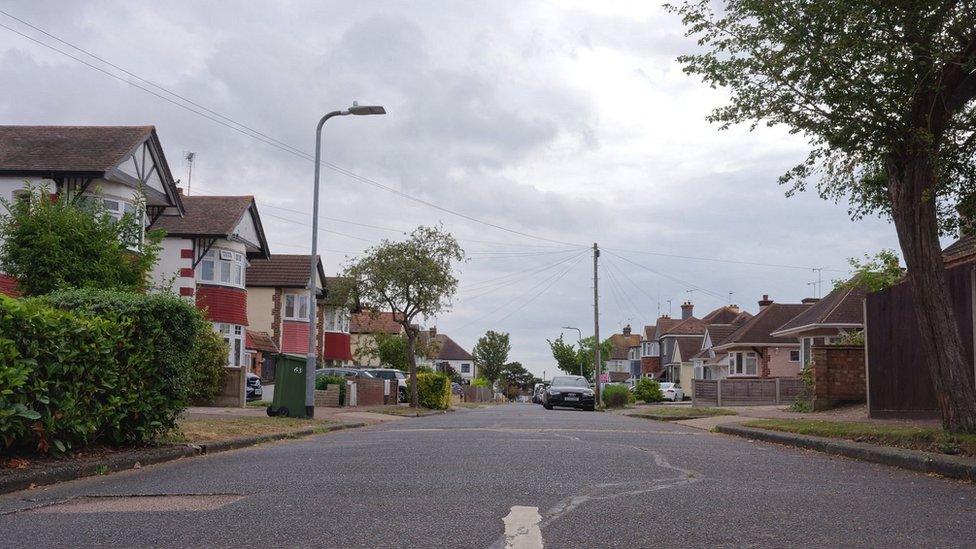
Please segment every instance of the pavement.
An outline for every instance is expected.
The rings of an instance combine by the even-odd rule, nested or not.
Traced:
[[[314,416],[315,420],[323,420],[343,422],[364,422],[368,424],[382,423],[404,419],[399,416],[371,411],[370,407],[315,407]],[[267,417],[266,407],[189,407],[186,412],[187,416],[191,418],[220,418],[243,417]]]
[[[698,430],[686,426],[610,414],[546,409],[534,404],[512,404],[399,421],[162,464],[0,497],[0,547],[175,546],[240,547],[316,546],[329,547],[414,547],[775,546],[846,546],[861,547],[968,546],[976,536],[976,486],[899,469]]]

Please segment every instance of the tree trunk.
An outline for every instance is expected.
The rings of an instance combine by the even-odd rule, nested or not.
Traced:
[[[888,191],[892,207],[892,215],[908,271],[908,278],[913,294],[919,329],[920,341],[942,416],[943,427],[948,431],[976,432],[976,390],[972,372],[965,358],[961,337],[953,312],[939,239],[937,211],[934,191],[937,181],[931,157],[927,152],[915,152],[890,158],[887,165]]]
[[[416,334],[408,327],[407,332],[407,351],[410,377],[411,381],[410,386],[410,406],[414,408],[419,407],[417,368],[415,350],[415,344]]]

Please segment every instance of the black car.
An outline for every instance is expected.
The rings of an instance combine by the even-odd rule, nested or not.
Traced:
[[[249,373],[246,377],[246,400],[249,401],[260,400],[263,396],[263,388],[261,382],[260,377],[254,374]]]
[[[543,405],[545,409],[550,410],[555,406],[572,407],[593,411],[595,407],[595,398],[594,391],[589,388],[589,384],[583,376],[557,376],[552,379],[549,387],[543,393]]]

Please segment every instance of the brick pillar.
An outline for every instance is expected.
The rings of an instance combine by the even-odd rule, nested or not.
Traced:
[[[282,345],[281,336],[281,326],[283,290],[279,288],[276,288],[272,299],[272,337],[280,349]]]
[[[766,348],[759,352],[758,355],[760,363],[760,369],[759,373],[761,378],[766,378],[770,377],[769,359],[769,355],[770,349]]]
[[[324,318],[325,306],[321,301],[317,303],[316,314],[317,335],[316,342],[316,353],[319,358],[324,357]]]

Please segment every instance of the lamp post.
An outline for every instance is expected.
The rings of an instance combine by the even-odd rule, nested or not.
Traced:
[[[306,415],[310,418],[314,417],[314,395],[315,375],[317,352],[316,297],[317,285],[316,281],[317,269],[317,247],[321,154],[321,134],[324,123],[329,119],[336,116],[357,115],[380,115],[387,114],[383,106],[361,106],[355,101],[348,109],[330,112],[322,117],[317,124],[316,131],[312,227],[312,236],[310,266],[310,273],[308,287],[308,320],[309,324],[305,379],[305,401]]]
[[[582,349],[582,345],[581,341],[582,337],[582,333],[581,329],[576,327],[564,326],[563,329],[567,329],[576,330],[578,333],[578,344],[581,350]],[[580,362],[580,376],[583,376],[583,364],[584,363]]]

